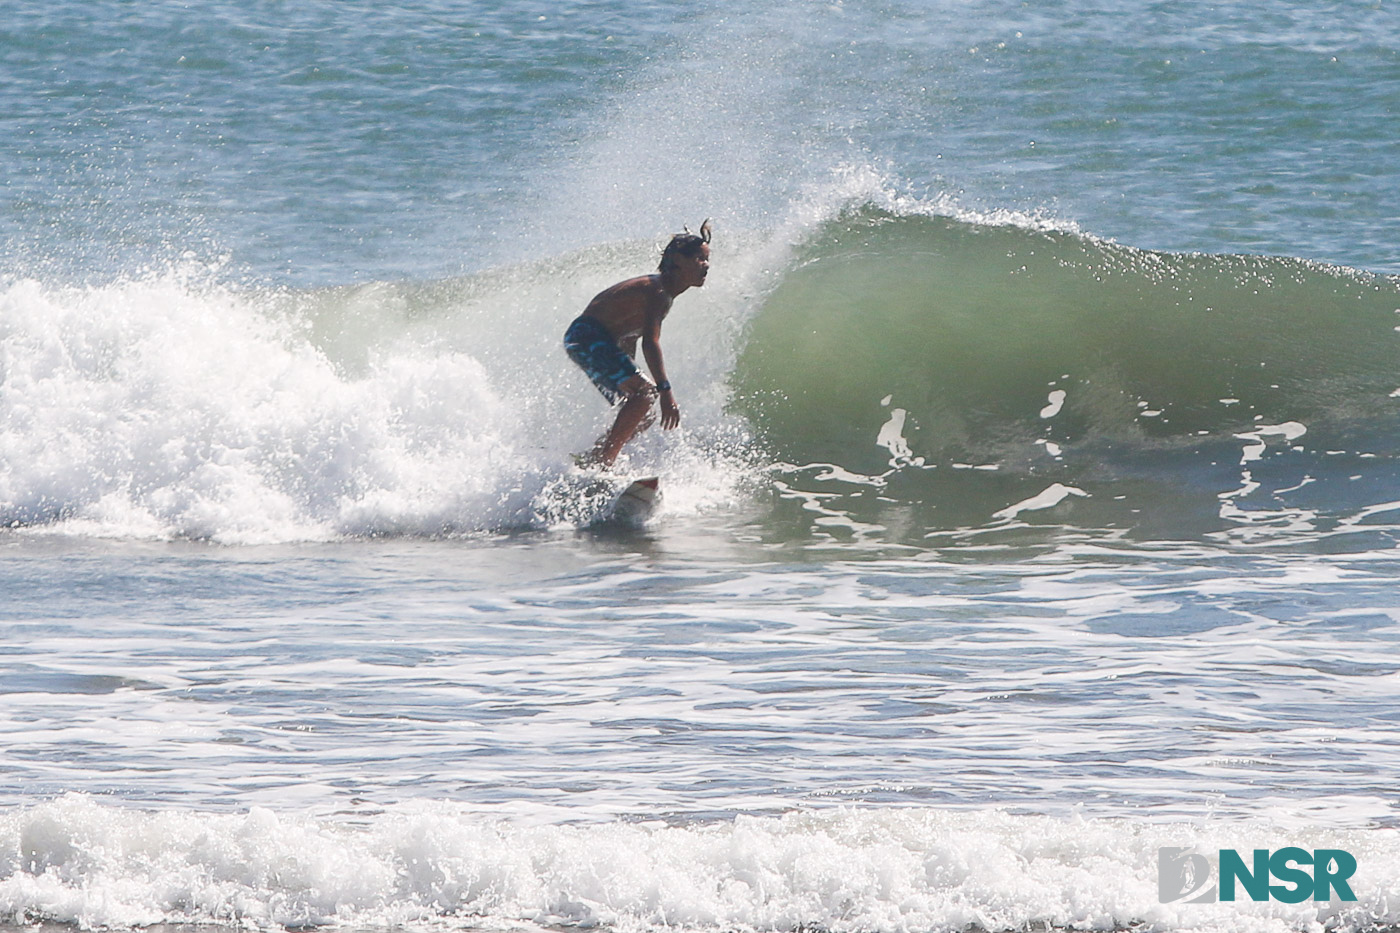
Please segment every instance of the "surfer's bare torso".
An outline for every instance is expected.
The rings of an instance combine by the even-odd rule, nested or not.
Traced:
[[[671,309],[674,298],[663,286],[661,274],[650,274],[627,280],[610,287],[596,295],[582,313],[600,322],[624,350],[631,355],[635,355],[636,341],[641,337],[659,338],[660,325]]]

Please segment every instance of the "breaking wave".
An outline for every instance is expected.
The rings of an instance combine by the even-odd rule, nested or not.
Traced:
[[[776,490],[768,530],[778,537],[871,532],[915,543],[948,530],[1021,523],[1034,516],[1172,535],[1245,528],[1386,524],[1394,481],[1400,406],[1400,288],[1394,279],[1290,258],[1150,253],[1024,217],[982,217],[865,194],[806,211],[775,233],[721,235],[707,288],[682,297],[667,326],[668,358],[686,416],[680,432],[651,431],[631,448],[626,470],[662,474],[669,515],[728,508],[757,487]],[[126,537],[205,539],[230,544],[369,536],[470,534],[577,523],[576,508],[550,498],[570,460],[605,428],[610,413],[557,347],[563,327],[597,290],[654,262],[654,242],[613,243],[455,280],[295,291],[226,285],[215,269],[179,268],[102,285],[62,286],[16,276],[0,282],[0,522],[13,528]]]

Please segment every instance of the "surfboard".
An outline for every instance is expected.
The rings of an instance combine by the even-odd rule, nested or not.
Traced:
[[[609,518],[629,523],[639,523],[645,521],[652,513],[660,493],[658,477],[646,477],[633,480],[615,499],[609,512]]]
[[[650,518],[660,497],[658,478],[653,476],[630,480],[624,477],[604,471],[582,470],[574,468],[546,483],[532,501],[532,511],[536,519],[547,527],[570,525],[580,527],[617,525],[638,527]]]

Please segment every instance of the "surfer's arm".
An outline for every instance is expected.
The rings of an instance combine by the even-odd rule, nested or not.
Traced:
[[[673,429],[679,424],[680,412],[666,375],[663,355],[660,343],[660,335],[661,315],[653,315],[648,321],[641,338],[643,354],[657,387],[661,409],[661,424],[664,429]]]

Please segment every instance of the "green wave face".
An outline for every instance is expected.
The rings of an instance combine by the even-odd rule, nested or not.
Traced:
[[[1072,233],[867,210],[847,216],[810,239],[752,321],[732,377],[735,407],[755,424],[776,456],[795,465],[829,464],[858,475],[883,477],[882,498],[937,504],[969,521],[1047,478],[1078,485],[1150,479],[1154,487],[1188,487],[1213,515],[1219,498],[1240,484],[1241,451],[1262,429],[1266,446],[1281,438],[1291,447],[1346,447],[1352,453],[1389,444],[1400,403],[1392,394],[1400,383],[1400,289],[1395,280],[1289,258],[1149,253]],[[1221,477],[1203,481],[1196,472],[1228,464]],[[981,467],[976,480],[951,473]]]

